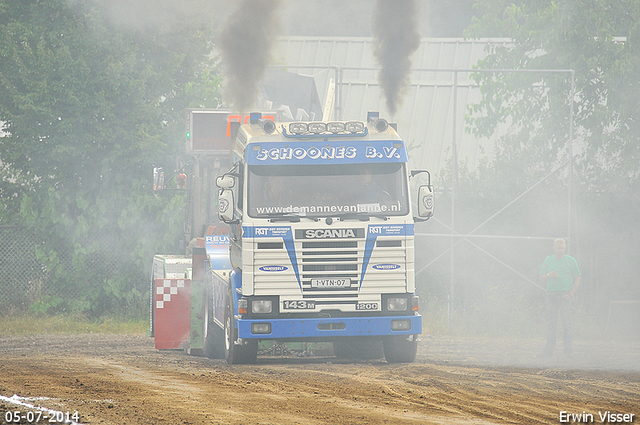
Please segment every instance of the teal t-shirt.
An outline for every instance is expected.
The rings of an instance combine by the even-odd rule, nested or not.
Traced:
[[[544,261],[539,274],[545,274],[555,270],[560,275],[556,278],[551,278],[547,280],[546,287],[547,291],[569,291],[573,286],[573,282],[574,278],[581,275],[577,262],[573,257],[566,255],[561,259],[559,260],[553,255],[549,255]]]

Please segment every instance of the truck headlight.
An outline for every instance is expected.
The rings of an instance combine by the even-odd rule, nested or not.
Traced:
[[[268,314],[272,312],[273,308],[272,300],[268,299],[264,300],[253,300],[252,302],[251,309],[252,313],[259,314]]]
[[[408,299],[405,297],[391,297],[387,299],[387,310],[390,311],[406,311],[408,307]]]

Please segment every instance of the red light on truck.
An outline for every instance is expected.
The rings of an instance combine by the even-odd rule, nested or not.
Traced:
[[[248,313],[248,303],[247,299],[243,298],[238,301],[238,313],[242,315],[244,315]]]

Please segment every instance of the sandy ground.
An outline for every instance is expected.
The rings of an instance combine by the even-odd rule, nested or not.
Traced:
[[[258,357],[258,364],[230,366],[223,361],[189,356],[180,351],[159,351],[154,349],[153,339],[145,336],[100,335],[0,337],[0,424],[25,416],[15,423],[37,423],[28,411],[41,414],[40,423],[51,423],[69,412],[69,423],[94,424],[478,424],[563,424],[563,414],[593,414],[593,423],[603,423],[597,412],[623,414],[640,425],[640,344],[628,341],[578,343],[578,353],[572,361],[559,356],[552,359],[539,359],[540,342],[527,340],[460,339],[422,336],[417,362],[404,365],[391,365],[383,361],[348,361],[329,356],[295,357]]]

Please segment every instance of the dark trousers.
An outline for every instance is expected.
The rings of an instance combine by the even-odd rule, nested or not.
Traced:
[[[545,350],[546,354],[552,354],[555,346],[558,320],[558,316],[560,316],[563,329],[563,334],[564,350],[565,354],[571,354],[573,343],[573,330],[571,324],[571,302],[562,298],[569,291],[547,291],[547,342]]]

